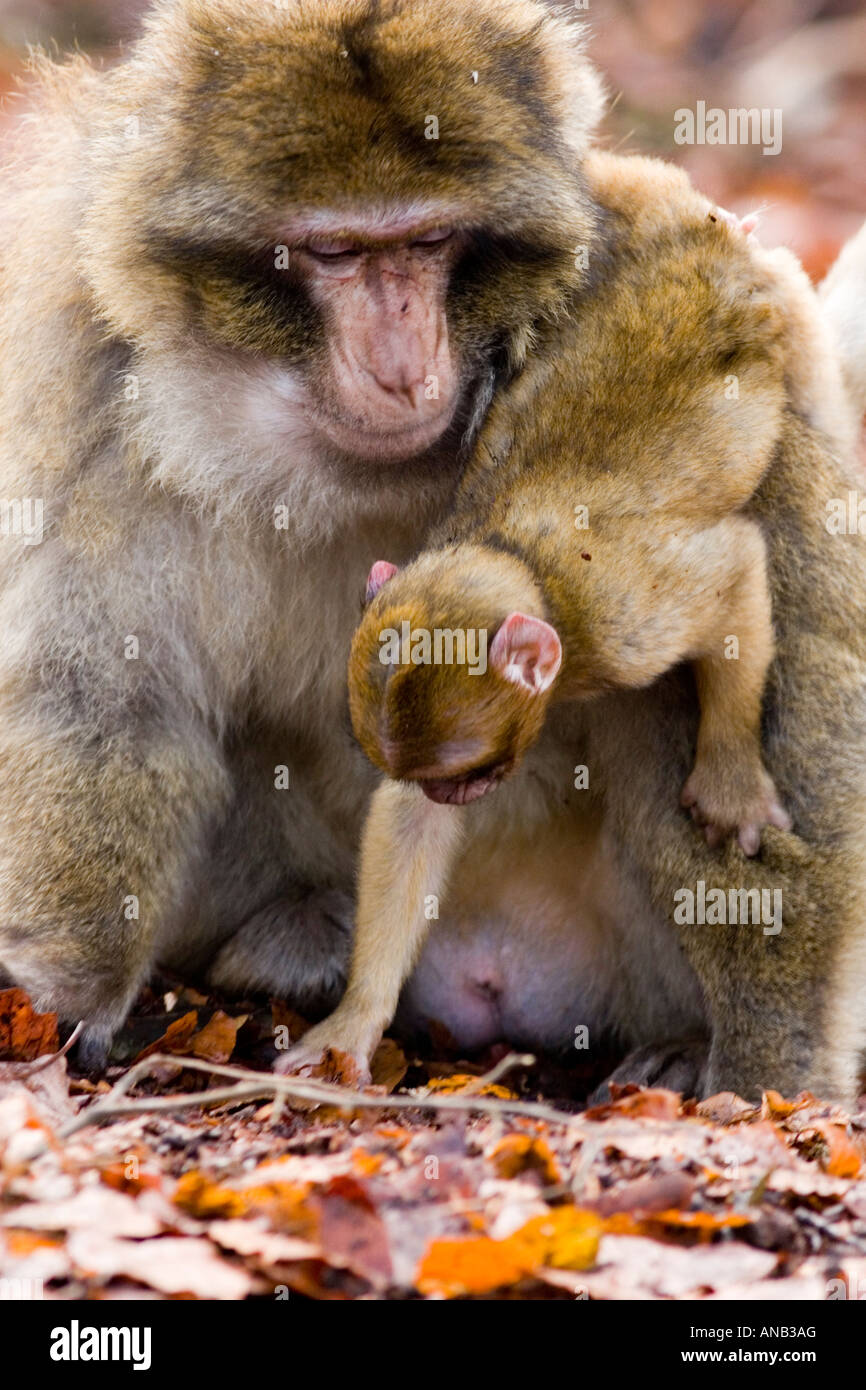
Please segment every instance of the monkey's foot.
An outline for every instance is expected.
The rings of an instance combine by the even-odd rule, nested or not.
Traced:
[[[738,765],[737,758],[720,758],[712,760],[698,760],[681,793],[681,804],[690,811],[692,818],[702,829],[708,845],[712,848],[719,847],[728,837],[735,836],[743,852],[750,857],[756,855],[760,849],[762,829],[768,825],[790,831],[792,823],[779,798],[774,783],[761,764],[750,759]]]
[[[381,1030],[373,1029],[350,1018],[340,1019],[338,1012],[309,1030],[298,1043],[277,1060],[274,1070],[281,1074],[305,1075],[324,1080],[331,1080],[358,1088],[371,1084],[370,1060],[381,1036]]]
[[[610,1085],[623,1086],[629,1084],[667,1089],[682,1094],[685,1099],[702,1095],[702,1081],[707,1064],[709,1047],[705,1039],[687,1039],[677,1042],[654,1044],[635,1049],[589,1097],[589,1105],[605,1104],[612,1099]]]

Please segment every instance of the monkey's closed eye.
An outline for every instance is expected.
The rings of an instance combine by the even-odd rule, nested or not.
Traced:
[[[361,252],[357,247],[335,248],[325,248],[313,246],[308,246],[304,248],[307,254],[317,261],[326,263],[347,262],[360,256]]]
[[[413,248],[432,249],[437,249],[453,239],[454,233],[451,228],[438,228],[424,234],[414,239],[411,244]]]

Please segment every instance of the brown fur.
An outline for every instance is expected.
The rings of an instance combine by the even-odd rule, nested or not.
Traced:
[[[682,925],[677,931],[706,997],[711,1048],[699,1083],[704,1090],[814,1087],[850,1097],[864,1035],[862,991],[866,946],[858,897],[864,869],[862,771],[843,755],[866,734],[861,692],[866,660],[850,594],[864,592],[866,565],[855,543],[828,535],[819,498],[844,495],[852,423],[808,282],[786,254],[757,251],[716,223],[682,178],[642,161],[595,157],[589,166],[602,209],[629,217],[615,229],[589,298],[537,372],[530,368],[497,403],[435,551],[390,581],[374,602],[352,653],[353,710],[367,746],[408,727],[411,756],[434,763],[441,722],[458,718],[461,738],[471,677],[425,667],[394,674],[395,701],[369,682],[375,632],[382,624],[397,625],[409,600],[414,625],[496,624],[518,600],[558,623],[567,653],[562,697],[643,683],[689,651],[669,645],[673,612],[680,602],[699,624],[715,607],[725,571],[735,573],[745,539],[757,533],[767,545],[779,640],[765,712],[768,764],[794,813],[795,834],[767,829],[760,860],[748,862],[733,848],[715,856],[693,835],[672,794],[696,749],[695,698],[679,671],[640,691],[612,695],[586,705],[587,762],[605,833],[645,881],[652,904],[670,923],[682,888],[781,891],[782,929],[766,934],[760,925]],[[460,896],[459,879],[479,857],[472,838],[496,813],[496,793],[489,813],[432,807],[428,862],[423,847],[424,802],[412,785],[397,783],[377,792],[365,838],[355,960],[344,1004],[305,1040],[295,1062],[307,1062],[327,1046],[365,1058],[424,939],[429,898]],[[694,573],[682,574],[683,547],[699,528],[722,520],[716,571],[710,545],[699,549]],[[476,546],[492,542],[520,567],[522,587],[501,592],[501,574]],[[574,504],[589,503],[590,533],[569,531]],[[740,401],[723,404],[724,377],[740,377]],[[508,714],[482,757],[499,756]],[[418,686],[404,712],[395,703],[403,684]],[[477,731],[490,732],[489,708],[480,700]],[[414,867],[405,881],[395,873],[406,854]],[[413,718],[433,710],[430,724],[416,729]],[[822,678],[824,662],[834,670],[832,691]],[[511,805],[499,815],[507,838]],[[653,214],[642,219],[639,191]]]

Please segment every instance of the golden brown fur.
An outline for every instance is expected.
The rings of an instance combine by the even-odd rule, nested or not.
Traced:
[[[763,253],[707,219],[708,209],[681,178],[643,161],[594,157],[588,166],[602,209],[629,215],[572,326],[559,329],[560,347],[498,400],[459,492],[454,517],[438,533],[440,547],[388,582],[372,605],[353,652],[354,711],[367,746],[392,757],[396,735],[407,729],[407,762],[435,767],[440,739],[467,746],[493,724],[481,696],[474,728],[463,721],[474,678],[448,669],[398,670],[390,679],[419,687],[421,704],[382,704],[383,681],[370,685],[376,630],[411,612],[413,626],[497,624],[515,601],[552,619],[567,649],[561,698],[643,683],[688,654],[689,618],[700,627],[754,534],[766,540],[780,639],[765,714],[769,765],[794,810],[794,834],[767,829],[761,859],[750,864],[732,847],[717,856],[702,848],[672,795],[695,747],[694,698],[680,672],[640,691],[593,701],[577,724],[589,739],[587,763],[607,846],[644,877],[652,903],[672,923],[678,893],[701,882],[724,890],[780,892],[783,918],[736,925],[682,924],[678,933],[708,1000],[711,1043],[704,1088],[814,1085],[850,1095],[864,1031],[859,1001],[866,953],[859,907],[847,888],[864,870],[862,775],[827,740],[842,720],[849,743],[862,737],[866,645],[858,636],[850,597],[834,609],[836,636],[805,619],[816,593],[839,594],[839,570],[852,592],[863,593],[865,563],[850,542],[834,548],[814,494],[843,490],[853,425],[808,282],[786,253]],[[480,860],[472,835],[489,828],[503,787],[485,808],[429,807],[432,846],[426,863],[423,848],[424,800],[411,783],[380,788],[364,835],[355,962],[343,1006],[306,1039],[294,1062],[308,1061],[330,1046],[363,1060],[397,1001],[401,969],[408,974],[427,929],[426,902],[460,898],[460,876]],[[477,548],[492,541],[519,572],[516,586]],[[588,502],[590,531],[570,534],[573,505]],[[847,923],[831,940],[825,931],[830,902]],[[500,756],[508,713],[482,758]],[[739,378],[739,400],[725,401],[725,378]],[[834,692],[821,683],[824,660],[834,669]],[[562,949],[563,930],[540,951]],[[678,603],[686,610],[686,629],[675,626]],[[397,868],[407,855],[413,870],[402,879]],[[795,690],[811,723],[801,726]],[[652,218],[640,218],[641,197],[651,205]],[[837,1026],[837,1008],[845,1010],[847,1033]],[[511,805],[499,819],[506,837]],[[832,790],[823,775],[832,760]]]

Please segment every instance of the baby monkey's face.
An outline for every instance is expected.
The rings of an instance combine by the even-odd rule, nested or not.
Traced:
[[[462,806],[494,789],[514,769],[541,729],[551,688],[561,664],[561,646],[555,630],[543,620],[518,612],[494,613],[500,592],[483,594],[475,568],[463,578],[453,555],[440,566],[445,573],[431,575],[428,556],[401,572],[381,561],[373,567],[367,587],[368,607],[353,642],[349,668],[349,697],[353,728],[368,758],[391,778],[416,782],[433,801]]]

